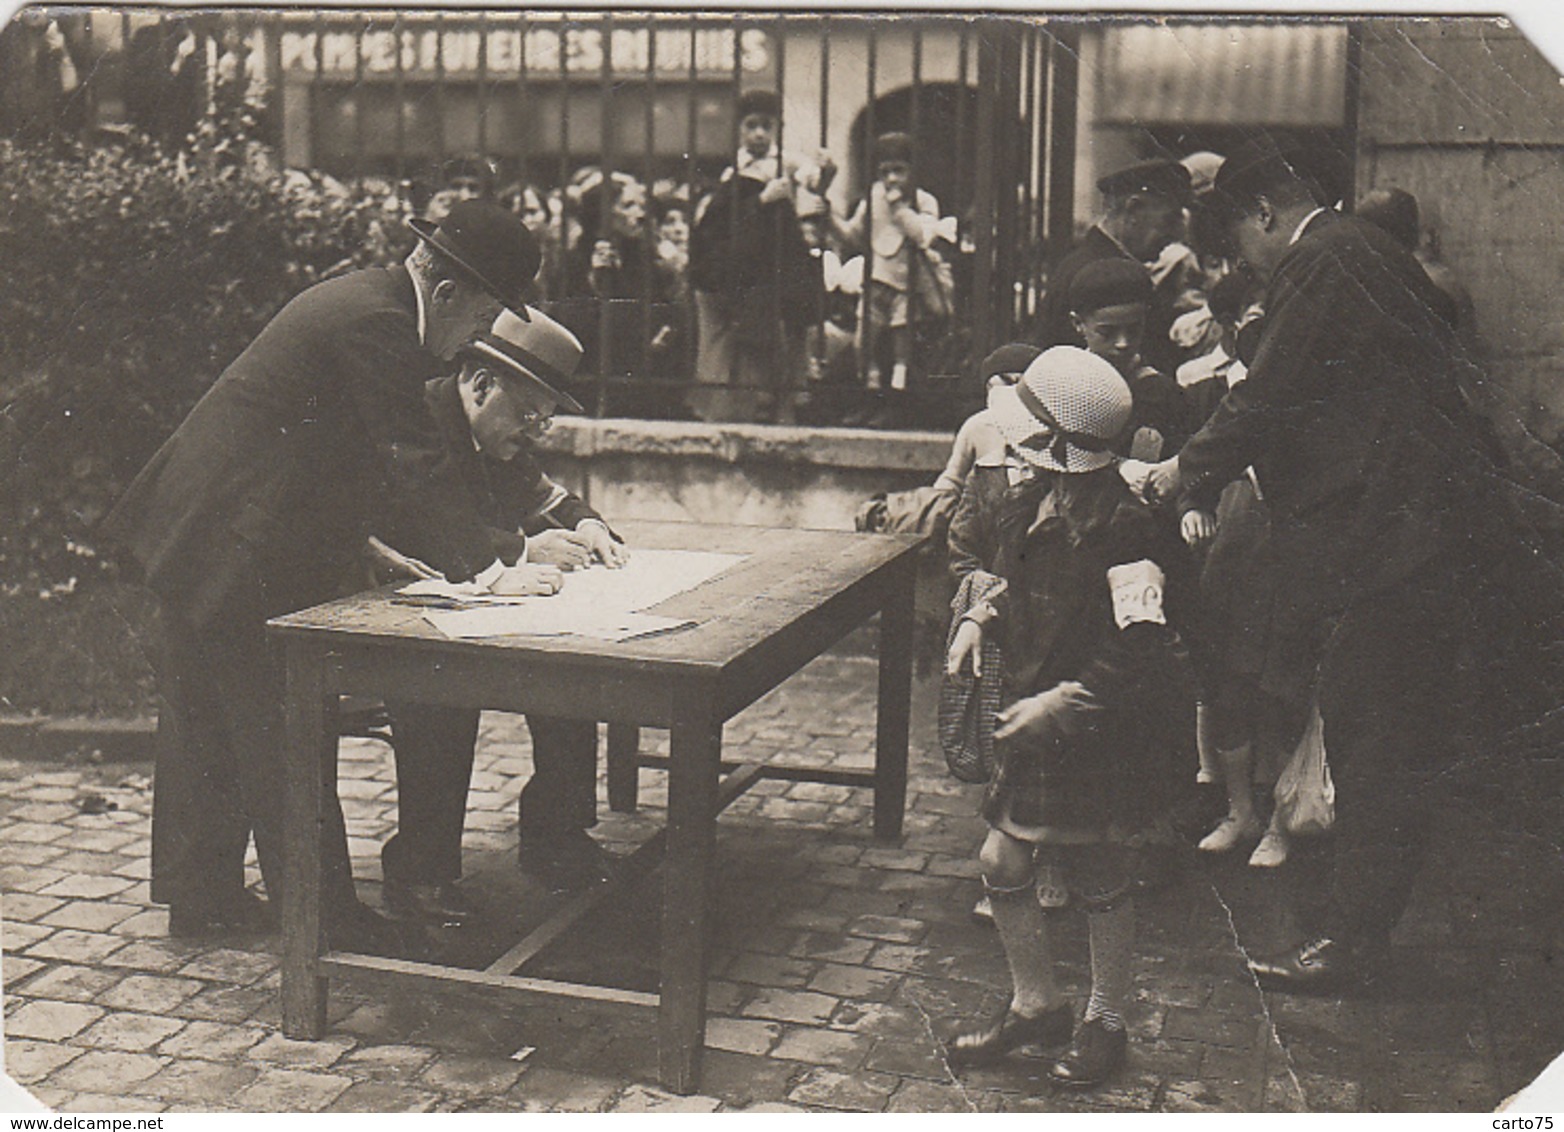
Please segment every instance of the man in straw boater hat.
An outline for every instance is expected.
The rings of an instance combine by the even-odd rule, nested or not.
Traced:
[[[1276,583],[1266,644],[1282,673],[1286,650],[1300,650],[1312,669],[1335,797],[1334,862],[1328,904],[1305,938],[1285,950],[1249,961],[1262,983],[1291,990],[1330,990],[1383,969],[1392,929],[1405,911],[1426,843],[1432,789],[1463,766],[1492,767],[1506,746],[1499,726],[1532,721],[1557,703],[1561,584],[1530,536],[1547,499],[1517,490],[1489,425],[1467,407],[1486,385],[1440,314],[1441,296],[1407,248],[1366,220],[1335,214],[1307,170],[1308,157],[1261,136],[1228,156],[1208,200],[1216,230],[1265,284],[1263,328],[1247,374],[1176,456],[1153,469],[1147,494],[1156,498],[1220,488],[1252,466],[1271,509]]]
[[[548,477],[538,463],[535,446],[560,408],[579,413],[583,408],[561,388],[579,366],[584,348],[569,330],[537,310],[528,310],[529,321],[503,311],[490,331],[459,350],[460,373],[429,381],[424,398],[452,462],[489,531],[495,554],[508,565],[523,561],[571,570],[598,561],[617,568],[629,554],[596,511]],[[461,841],[480,711],[409,703],[390,703],[397,769],[399,828],[382,852],[386,907],[398,918],[439,925],[461,923],[473,914],[472,902],[456,883],[461,875]],[[565,887],[595,879],[603,873],[603,852],[585,830],[596,821],[596,723],[527,713],[533,746],[534,774],[520,796],[522,864],[552,886]],[[434,572],[400,554],[391,558],[395,573],[416,576]],[[415,549],[390,525],[381,534],[401,552]]]
[[[1097,186],[1104,199],[1104,213],[1073,248],[1051,267],[1033,338],[1044,349],[1061,344],[1080,346],[1086,345],[1071,317],[1070,288],[1075,275],[1088,264],[1106,258],[1122,258],[1144,266],[1154,261],[1168,245],[1184,237],[1185,211],[1193,200],[1191,172],[1176,160],[1141,161],[1103,176]],[[1170,374],[1179,360],[1167,335],[1173,319],[1172,304],[1160,295],[1148,315],[1145,338],[1146,361]]]
[[[161,603],[155,660],[162,703],[154,788],[153,897],[170,905],[170,931],[177,936],[264,926],[275,918],[243,885],[246,839],[253,833],[268,897],[281,894],[283,674],[263,635],[266,619],[334,597],[359,562],[366,537],[395,508],[428,562],[453,580],[475,579],[498,592],[552,592],[559,582],[549,567],[503,565],[434,427],[423,399],[425,382],[505,308],[519,310],[541,258],[534,239],[515,217],[493,205],[472,201],[457,203],[440,225],[410,220],[420,242],[402,265],[362,270],[314,285],[285,305],[217,380],[135,480],[106,522],[106,533],[128,551]],[[399,931],[357,901],[340,807],[332,797],[322,816],[326,929],[331,947],[395,952],[404,944]]]

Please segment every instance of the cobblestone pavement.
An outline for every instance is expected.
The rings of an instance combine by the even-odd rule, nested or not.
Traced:
[[[0,888],[3,892],[6,1068],[48,1105],[65,1110],[539,1111],[543,1110],[1204,1111],[1490,1109],[1534,1076],[1564,1044],[1564,937],[1557,798],[1516,783],[1503,825],[1466,806],[1446,808],[1411,911],[1397,933],[1394,971],[1373,993],[1320,1000],[1260,993],[1246,973],[1237,937],[1256,949],[1288,943],[1277,890],[1309,877],[1309,853],[1275,875],[1184,858],[1167,884],[1141,901],[1130,1064],[1107,1088],[1080,1096],[1050,1092],[1041,1055],[954,1077],[940,1056],[939,1037],[1001,1003],[1009,983],[996,938],[967,917],[977,893],[975,791],[946,777],[932,738],[932,686],[920,683],[905,838],[895,846],[872,840],[866,790],[766,781],[734,804],[720,823],[716,942],[702,1095],[674,1098],[656,1087],[655,1021],[647,1014],[543,1001],[510,1004],[463,991],[426,992],[342,979],[332,985],[330,1030],[321,1041],[290,1041],[277,1030],[278,940],[251,936],[198,944],[166,939],[166,913],[148,902],[149,767],[0,762]],[[861,657],[827,656],[728,725],[725,750],[745,759],[868,767],[872,752],[874,667]],[[505,925],[533,918],[550,899],[519,879],[513,862],[515,799],[530,767],[526,732],[514,718],[488,716],[473,786],[466,844],[475,892]],[[586,921],[541,958],[546,973],[655,989],[655,882]],[[378,901],[378,848],[396,821],[390,754],[373,740],[344,741],[340,785],[365,898]],[[655,829],[664,797],[660,773],[644,772],[640,814],[604,814],[596,833],[621,853]],[[1086,979],[1085,931],[1078,915],[1055,916],[1069,991],[1080,1000]],[[441,945],[476,954],[492,944],[483,931]],[[646,745],[666,744],[665,733],[643,732]]]

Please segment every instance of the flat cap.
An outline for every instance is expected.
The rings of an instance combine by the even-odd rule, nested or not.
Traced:
[[[1182,205],[1187,205],[1193,198],[1191,171],[1175,160],[1152,160],[1137,163],[1105,175],[1097,183],[1098,189],[1108,197],[1121,197],[1136,193],[1151,193],[1167,197]]]

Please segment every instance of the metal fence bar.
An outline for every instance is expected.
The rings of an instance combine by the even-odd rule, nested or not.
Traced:
[[[394,91],[395,113],[395,161],[394,166],[399,192],[406,194],[407,179],[405,161],[406,139],[405,106],[406,93],[403,42],[405,27],[403,16],[399,13],[393,19],[393,33],[395,66]]]
[[[1076,112],[1078,96],[1080,35],[1079,24],[1066,20],[1049,22],[1051,66],[1048,142],[1049,208],[1047,243],[1051,256],[1056,259],[1074,241],[1074,188],[1077,135]]]
[[[324,155],[322,141],[322,98],[324,62],[324,42],[325,22],[322,14],[317,12],[313,21],[314,39],[313,49],[314,65],[309,84],[309,122],[310,136],[309,149],[311,165],[317,168],[321,166]]]
[[[435,117],[435,165],[439,182],[435,187],[436,191],[444,188],[447,175],[445,160],[447,153],[446,122],[445,24],[443,12],[435,12],[433,27],[435,39],[435,89],[434,93]]]
[[[862,291],[860,296],[858,330],[858,358],[860,382],[868,388],[870,371],[879,372],[875,338],[871,334],[871,310],[870,293],[872,288],[873,242],[872,236],[874,219],[873,190],[876,172],[874,157],[874,142],[877,135],[876,113],[878,54],[877,20],[869,19],[863,26],[867,26],[866,57],[866,100],[860,160],[864,210]]]
[[[351,90],[354,122],[354,143],[353,174],[356,182],[361,182],[367,173],[366,164],[367,131],[363,96],[364,86],[364,44],[369,22],[368,17],[361,17],[355,24],[355,51],[354,78]]]
[[[517,125],[529,121],[531,107],[528,51],[529,19],[524,9],[517,14],[518,66],[516,84]],[[524,187],[529,184],[531,136],[524,136],[517,139],[516,173],[518,182]],[[546,201],[540,199],[540,203],[547,209]]]
[[[476,141],[478,153],[487,162],[491,161],[488,132],[489,104],[490,97],[488,67],[489,18],[487,13],[481,11],[477,16],[478,52],[476,62],[477,69],[476,82],[477,106]]]
[[[599,136],[601,181],[598,189],[599,199],[597,240],[611,239],[613,234],[612,210],[615,193],[613,182],[615,159],[611,128],[614,93],[612,50],[614,17],[611,12],[603,15],[599,24],[602,46],[599,80]],[[613,328],[612,300],[598,296],[598,361],[596,379],[596,417],[603,418],[607,412],[609,382],[615,362],[611,332]]]
[[[995,90],[997,55],[993,20],[983,20],[977,26],[977,57],[976,62],[977,94],[974,175],[973,231],[974,245],[971,322],[974,329],[974,354],[981,357],[996,345],[993,323],[994,299],[993,257],[995,240],[994,220],[995,157]]]

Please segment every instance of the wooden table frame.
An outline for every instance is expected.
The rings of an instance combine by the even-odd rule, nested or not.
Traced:
[[[659,1071],[663,1086],[682,1095],[697,1090],[705,1033],[710,891],[717,813],[750,786],[766,777],[873,787],[875,836],[899,839],[906,794],[917,538],[660,523],[622,524],[630,544],[749,552],[749,560],[656,608],[658,612],[700,620],[697,628],[611,645],[572,637],[450,641],[379,590],[271,621],[268,631],[284,646],[287,677],[286,823],[284,853],[282,1004],[284,1032],[293,1038],[317,1038],[326,1028],[327,976],[336,971],[362,971],[657,1008],[659,1019]],[[352,694],[608,721],[611,807],[633,809],[639,767],[661,766],[668,774],[667,829],[636,855],[654,855],[665,833],[659,995],[522,977],[515,972],[591,906],[591,896],[574,900],[484,972],[322,950],[320,818],[325,791],[335,784],[338,698]],[[723,763],[722,724],[876,613],[880,616],[876,751],[873,771]],[[636,753],[638,725],[669,728],[671,752],[664,760]]]

